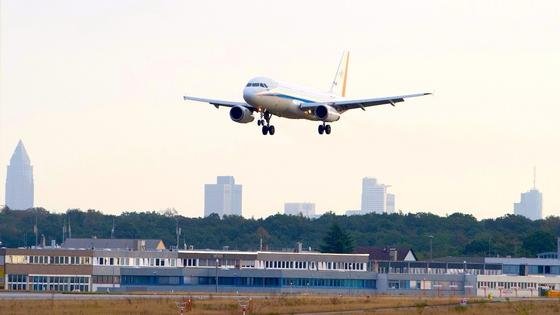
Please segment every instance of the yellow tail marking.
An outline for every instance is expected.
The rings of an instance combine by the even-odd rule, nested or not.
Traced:
[[[348,74],[349,52],[347,52],[347,54],[344,67],[345,67],[344,70],[342,81],[342,85],[341,96],[344,97],[346,96],[347,75]]]

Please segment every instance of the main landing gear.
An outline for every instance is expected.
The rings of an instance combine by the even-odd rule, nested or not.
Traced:
[[[324,123],[323,121],[323,124],[318,126],[318,133],[322,135],[323,133],[330,134],[331,132],[331,126]]]
[[[274,135],[275,131],[275,127],[272,125],[270,125],[271,114],[267,112],[262,112],[261,115],[261,119],[258,120],[257,123],[258,126],[262,126],[262,134],[265,135],[269,134],[270,135]]]

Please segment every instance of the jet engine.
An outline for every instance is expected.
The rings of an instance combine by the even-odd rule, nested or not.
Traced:
[[[315,108],[314,113],[314,114],[319,120],[327,122],[332,122],[336,121],[340,119],[340,114],[333,108],[327,105],[320,105]]]
[[[241,106],[235,106],[230,109],[230,110],[229,114],[231,119],[236,122],[239,123],[249,123],[253,121],[254,120],[254,116],[253,116],[251,111],[245,107]]]

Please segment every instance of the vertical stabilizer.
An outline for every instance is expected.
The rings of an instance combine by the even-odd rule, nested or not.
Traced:
[[[349,58],[349,51],[345,51],[341,59],[336,72],[335,76],[331,85],[330,92],[344,97],[346,94],[347,77]]]

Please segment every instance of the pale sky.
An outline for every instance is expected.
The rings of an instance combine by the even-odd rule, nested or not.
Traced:
[[[560,215],[560,94],[560,1],[90,1],[0,0],[0,177],[3,191],[7,165],[19,138],[23,140],[34,166],[36,205],[57,211],[94,208],[107,213],[175,208],[184,216],[203,216],[203,185],[214,182],[217,175],[233,175],[243,186],[244,216],[262,217],[282,211],[284,202],[305,201],[316,203],[318,212],[333,211],[340,214],[360,207],[361,177],[376,177],[396,194],[397,208],[405,212],[429,211],[440,215],[460,211],[481,218],[495,217],[510,213],[521,192],[532,188],[532,167],[537,165],[537,186],[543,194],[545,216]],[[318,136],[316,122],[272,118],[277,134],[264,137],[256,124],[237,124],[229,119],[227,108],[218,110],[207,104],[181,101],[184,94],[242,101],[242,89],[249,78],[259,75],[327,90],[343,49],[351,50],[347,96],[353,97],[376,97],[434,90],[435,96],[413,99],[396,105],[347,112],[334,124],[331,136]]]

